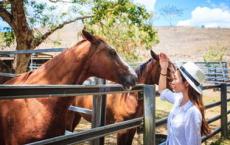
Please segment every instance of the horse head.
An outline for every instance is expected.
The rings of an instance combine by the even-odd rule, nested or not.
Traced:
[[[151,52],[151,58],[146,62],[142,64],[136,69],[136,73],[138,74],[139,83],[152,84],[158,84],[159,82],[160,75],[161,69],[159,61],[159,55],[158,55],[153,51],[151,49],[150,54]],[[167,72],[167,88],[172,89],[170,85],[173,79],[174,72],[176,71],[176,67],[174,65],[170,60],[169,62],[169,66]]]
[[[86,41],[90,42],[90,48],[91,52],[89,55],[88,61],[85,63],[88,63],[88,69],[87,67],[88,75],[90,76],[94,76],[107,79],[120,84],[127,88],[135,85],[137,78],[137,77],[133,69],[123,61],[117,53],[115,49],[108,45],[105,41],[100,38],[96,36],[94,36],[88,32],[84,30],[82,32],[83,37]]]

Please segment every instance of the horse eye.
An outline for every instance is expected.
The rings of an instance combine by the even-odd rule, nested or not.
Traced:
[[[115,50],[113,49],[112,48],[109,52],[111,56],[116,56],[117,54]]]

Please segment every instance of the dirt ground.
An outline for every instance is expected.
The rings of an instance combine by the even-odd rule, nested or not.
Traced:
[[[158,96],[156,99],[156,118],[158,119],[166,117],[171,109],[172,105],[167,102],[160,100],[160,98]],[[204,104],[209,104],[215,102],[220,101],[220,91],[206,90],[204,91],[203,92],[203,98]],[[206,118],[211,118],[219,114],[220,114],[220,106],[216,106],[218,107],[211,108],[207,110],[206,111]],[[76,129],[76,131],[81,131],[85,129],[90,129],[91,127],[91,123],[88,122],[83,119],[82,119],[80,123]],[[105,144],[108,145],[116,145],[116,134],[112,134],[105,137]],[[138,134],[136,133],[133,141],[133,145],[142,145],[143,143],[143,134]],[[202,144],[205,145],[214,145],[217,144],[213,142],[215,142],[220,138],[220,134],[218,134],[216,135],[204,143]],[[167,130],[165,125],[156,128],[156,133],[167,134]],[[213,130],[215,128],[220,126],[220,120],[218,120],[210,124],[210,128]],[[227,144],[224,142],[220,143],[222,145],[226,145],[230,142],[227,141]],[[80,145],[88,145],[89,143],[85,142],[87,143],[83,143]],[[228,103],[228,108],[230,108],[230,103]],[[228,98],[230,98],[230,94],[228,94]],[[230,116],[228,116],[228,120],[230,120]]]

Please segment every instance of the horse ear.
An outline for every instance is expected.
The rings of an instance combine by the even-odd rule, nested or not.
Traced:
[[[93,43],[94,42],[96,42],[96,38],[90,33],[84,29],[82,31],[82,37],[87,40]]]
[[[159,56],[153,51],[152,50],[150,51],[152,58],[153,58],[158,61],[159,60]]]

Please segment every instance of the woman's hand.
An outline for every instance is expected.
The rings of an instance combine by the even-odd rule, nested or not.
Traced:
[[[166,82],[167,70],[169,63],[169,59],[166,54],[162,53],[160,53],[159,57],[160,67],[161,65],[161,70],[160,74],[161,73],[159,81],[159,89],[158,87],[160,94],[162,90],[166,89]]]
[[[160,53],[159,58],[160,59],[161,73],[165,73],[163,74],[167,73],[168,63],[169,65],[169,59],[167,55],[163,53]]]

